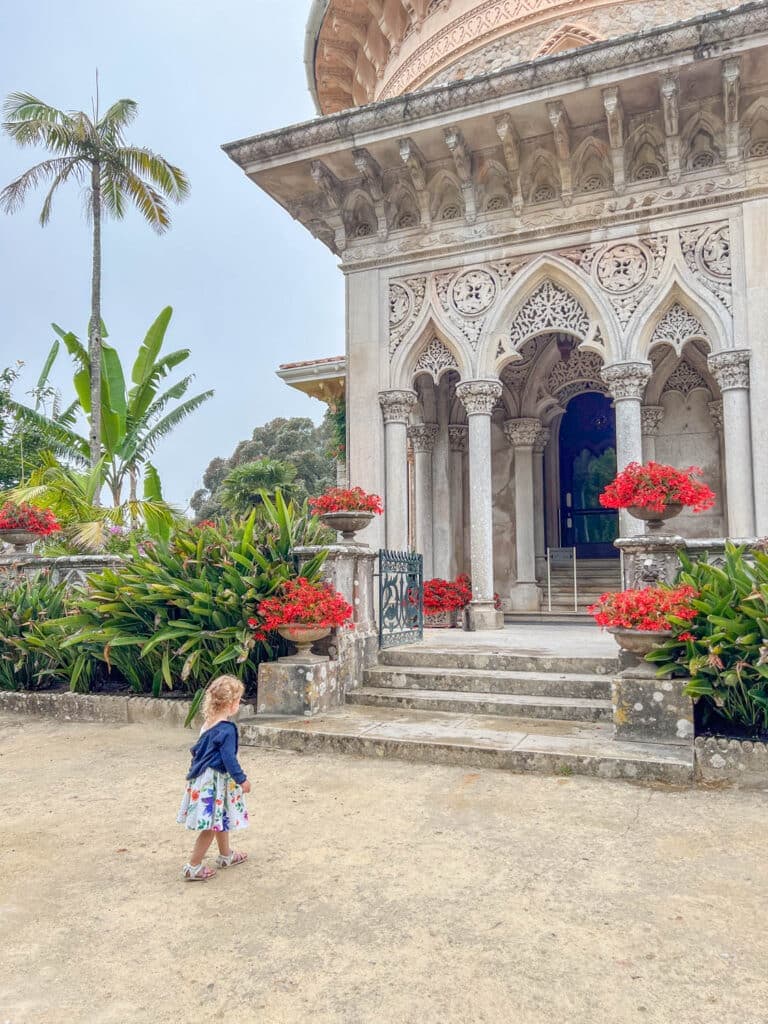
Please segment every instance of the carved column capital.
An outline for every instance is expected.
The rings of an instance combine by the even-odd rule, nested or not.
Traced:
[[[644,406],[641,410],[641,414],[642,432],[643,436],[657,436],[659,432],[664,416],[664,411],[663,407],[657,406]]]
[[[460,424],[458,425],[449,425],[448,430],[449,442],[450,450],[457,452],[466,452],[468,449],[468,426]]]
[[[485,379],[461,382],[456,389],[456,395],[463,404],[468,416],[479,415],[491,415],[496,403],[502,394],[502,386],[498,380]]]
[[[381,407],[385,424],[394,423],[407,423],[411,411],[417,401],[417,396],[415,392],[408,390],[393,390],[379,393],[379,403]]]
[[[534,452],[538,454],[542,454],[550,442],[552,433],[551,428],[541,426],[537,432],[536,439],[534,445]]]
[[[541,421],[535,418],[520,418],[506,421],[504,425],[504,431],[508,441],[512,447],[532,447],[536,444],[542,429]]]
[[[601,371],[601,376],[608,386],[611,395],[615,401],[632,400],[641,401],[647,384],[652,374],[652,365],[647,362],[623,362],[604,366]]]
[[[723,404],[722,400],[708,402],[708,408],[711,420],[718,431],[723,431],[724,419]]]
[[[749,388],[750,378],[749,370],[750,354],[749,350],[741,349],[735,349],[712,354],[707,358],[708,366],[722,391],[734,389],[744,389]]]
[[[423,423],[409,426],[408,431],[408,437],[412,444],[414,452],[419,453],[432,453],[439,433],[439,428],[437,424],[431,423]]]

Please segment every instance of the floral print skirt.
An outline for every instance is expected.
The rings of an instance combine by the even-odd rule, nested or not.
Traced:
[[[188,780],[186,790],[177,817],[177,822],[194,831],[212,830],[216,832],[227,832],[247,828],[250,822],[241,786],[228,774],[208,768],[194,779]]]

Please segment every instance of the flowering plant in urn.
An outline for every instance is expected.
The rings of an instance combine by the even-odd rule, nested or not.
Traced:
[[[626,508],[634,517],[647,520],[652,529],[658,529],[663,520],[675,516],[685,507],[691,508],[693,512],[700,513],[712,508],[715,502],[714,492],[704,483],[693,478],[702,474],[702,470],[694,465],[681,469],[651,461],[646,465],[632,462],[605,488],[599,499],[602,507],[614,509]]]
[[[17,504],[7,501],[0,509],[0,531],[21,531],[34,534],[38,536],[47,536],[61,529],[60,524],[50,509],[40,508],[25,503]]]
[[[301,653],[309,648],[314,641],[328,635],[333,628],[352,627],[353,607],[329,585],[324,583],[312,583],[303,577],[285,582],[277,595],[265,599],[257,606],[257,617],[249,619],[248,623],[254,630],[255,640],[266,641],[270,632],[276,632],[297,645]]]
[[[375,515],[381,515],[384,511],[381,499],[378,495],[367,493],[361,487],[347,488],[334,487],[327,490],[323,495],[308,499],[311,510],[325,525],[342,533],[343,540],[353,542],[355,533],[367,526]]]
[[[693,604],[699,595],[695,589],[687,584],[675,587],[652,586],[602,594],[598,602],[588,607],[587,611],[594,617],[597,624],[613,633],[621,647],[634,653],[645,655],[658,643],[670,636],[675,625],[681,622],[689,622],[698,616]]]

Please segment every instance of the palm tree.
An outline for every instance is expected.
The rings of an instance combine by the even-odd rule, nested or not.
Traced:
[[[297,474],[296,467],[291,464],[268,458],[264,458],[234,468],[223,481],[221,487],[223,504],[237,515],[248,515],[253,508],[263,505],[265,496],[271,498],[280,490],[286,498],[291,498],[297,489],[294,482]]]
[[[29,192],[42,183],[51,183],[39,217],[42,226],[49,222],[55,193],[61,185],[72,179],[86,190],[87,208],[92,224],[91,305],[88,352],[90,367],[90,424],[89,445],[91,466],[96,467],[101,457],[101,357],[102,335],[101,308],[101,222],[105,213],[122,220],[129,202],[134,204],[152,227],[160,234],[171,226],[167,200],[182,201],[189,192],[188,180],[181,170],[151,150],[126,144],[123,131],[137,116],[138,104],[130,99],[119,99],[100,117],[98,106],[98,78],[97,95],[92,118],[82,111],[61,111],[26,93],[11,93],[5,101],[3,129],[19,146],[45,146],[53,156],[30,168],[0,192],[0,208],[11,214],[21,207]]]

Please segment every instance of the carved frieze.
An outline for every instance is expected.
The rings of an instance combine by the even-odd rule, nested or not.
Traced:
[[[486,270],[470,270],[460,275],[454,282],[450,291],[450,301],[455,311],[464,316],[476,316],[488,310],[493,303],[497,293],[497,286],[493,276]]]
[[[681,247],[687,267],[697,280],[710,290],[728,310],[732,311],[731,260],[729,227],[726,223],[713,226],[685,229],[680,232]]]
[[[589,335],[590,327],[589,316],[579,301],[563,287],[554,281],[546,280],[538,288],[525,302],[515,315],[508,339],[509,352],[519,351],[522,346],[530,337],[549,331],[570,333],[583,340]]]
[[[562,406],[575,395],[588,391],[605,392],[606,386],[601,377],[603,361],[597,353],[581,350],[575,350],[567,361],[563,360],[558,361],[551,370],[546,382],[546,392],[555,397]]]
[[[426,295],[427,277],[414,277],[391,283],[389,291],[389,352],[393,355],[420,315]]]
[[[665,383],[663,393],[676,391],[686,396],[694,390],[699,389],[709,390],[708,384],[697,370],[686,359],[681,359],[678,364]]]

